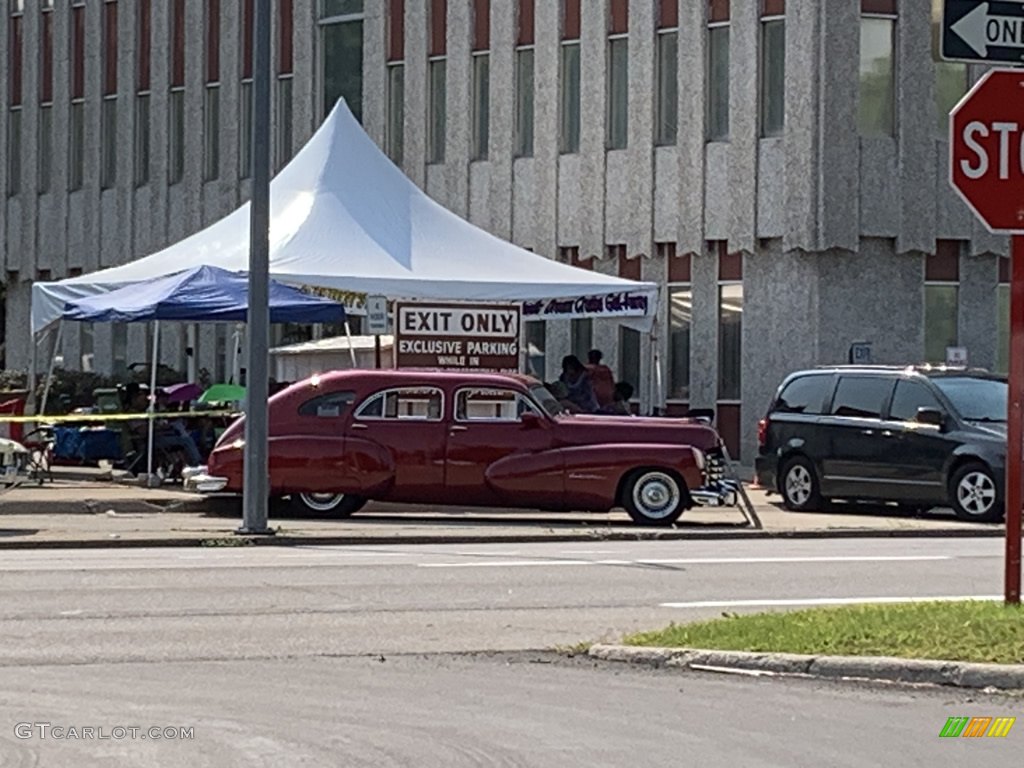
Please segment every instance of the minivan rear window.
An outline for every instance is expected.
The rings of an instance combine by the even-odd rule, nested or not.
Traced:
[[[833,381],[831,375],[809,375],[799,377],[787,384],[777,400],[775,411],[785,413],[794,413],[818,415],[822,414],[825,402]]]
[[[831,411],[833,415],[864,418],[880,418],[885,403],[895,383],[891,378],[877,376],[842,376],[838,384]]]

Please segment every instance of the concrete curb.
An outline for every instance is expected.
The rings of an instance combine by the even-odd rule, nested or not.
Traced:
[[[644,665],[655,668],[678,668],[697,669],[711,667],[723,670],[786,675],[798,675],[826,679],[857,679],[971,688],[996,688],[1004,690],[1024,690],[1024,665],[987,664],[938,660],[907,659],[892,657],[822,656],[780,653],[766,653],[678,648],[646,648],[618,645],[596,644],[587,653],[595,659]]]
[[[191,513],[199,514],[210,511],[209,501],[203,499],[160,499],[148,500],[141,498],[130,498],[100,499],[85,497],[73,500],[46,500],[32,501],[28,500],[6,501],[0,495],[0,521],[7,515],[32,515],[101,514],[109,510],[122,514],[158,513],[162,512]]]
[[[157,547],[232,546],[356,546],[470,544],[561,543],[608,541],[692,540],[697,541],[770,539],[885,538],[964,538],[985,535],[992,535],[959,530],[933,531],[842,531],[772,532],[743,530],[731,531],[614,531],[601,530],[561,533],[479,533],[455,534],[403,533],[398,528],[393,535],[316,535],[279,534],[271,536],[252,536],[236,535],[230,530],[212,530],[207,533],[178,536],[137,536],[95,539],[57,538],[4,540],[3,515],[0,515],[0,549],[152,548]],[[126,514],[129,510],[114,504],[101,505],[103,511],[99,507],[81,511],[96,514],[112,508],[120,514]],[[158,509],[150,507],[136,512],[154,513],[183,511],[169,507]]]

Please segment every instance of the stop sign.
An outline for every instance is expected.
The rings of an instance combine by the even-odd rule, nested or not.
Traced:
[[[987,72],[950,113],[950,181],[955,190],[993,233],[1024,233],[1024,70],[998,69]]]

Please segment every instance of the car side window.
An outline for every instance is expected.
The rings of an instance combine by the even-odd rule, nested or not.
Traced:
[[[441,390],[431,387],[408,387],[387,390],[375,394],[366,399],[356,412],[356,418],[363,420],[403,420],[440,421],[443,413],[443,394]]]
[[[462,422],[518,422],[523,412],[538,413],[536,407],[518,392],[509,390],[478,388],[462,388],[456,394],[455,420]]]
[[[796,413],[817,415],[821,414],[833,380],[830,375],[810,375],[799,377],[788,384],[779,397],[775,410],[784,413]]]
[[[926,386],[918,382],[902,380],[897,383],[890,411],[890,418],[894,420],[907,421],[915,421],[918,409],[927,408],[943,410],[937,398]]]
[[[322,395],[306,401],[300,406],[298,411],[299,415],[326,418],[338,418],[345,414],[355,398],[355,393],[350,391],[341,391]]]
[[[880,418],[887,399],[893,387],[893,379],[881,376],[842,376],[837,387],[831,410],[831,415],[862,418]]]

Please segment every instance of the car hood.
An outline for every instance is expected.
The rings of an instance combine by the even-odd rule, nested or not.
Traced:
[[[989,422],[966,421],[976,431],[991,437],[1005,440],[1007,436],[1007,423]]]
[[[664,442],[676,444],[689,444],[706,452],[719,448],[723,442],[714,428],[701,421],[690,419],[577,414],[558,417],[557,422],[564,435],[573,439],[607,442],[638,443]]]

